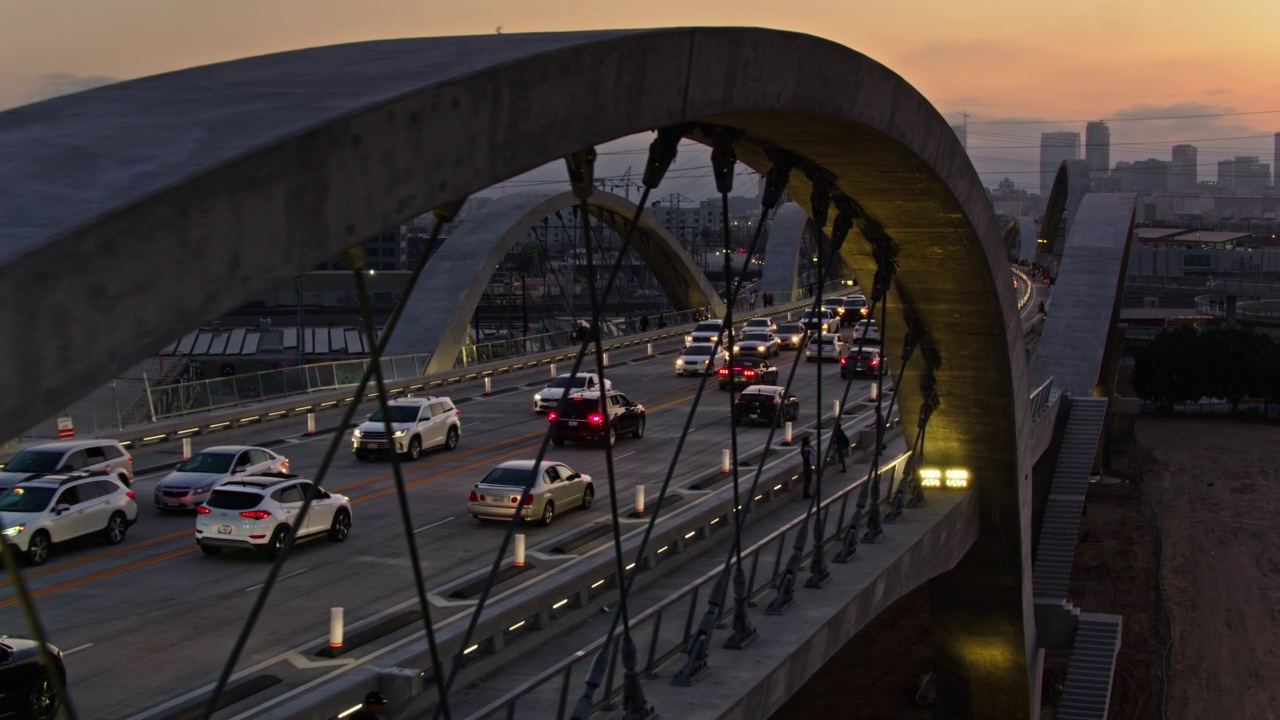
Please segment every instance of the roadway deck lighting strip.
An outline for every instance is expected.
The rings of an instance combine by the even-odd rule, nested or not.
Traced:
[[[508,628],[508,632],[512,632],[520,628],[526,624],[526,621],[523,620]]]
[[[696,531],[691,531],[684,536],[684,539],[689,539],[695,536],[696,535]],[[715,522],[715,520],[712,521]]]
[[[563,599],[556,603],[552,605],[552,609],[558,609],[569,603],[569,599]]]

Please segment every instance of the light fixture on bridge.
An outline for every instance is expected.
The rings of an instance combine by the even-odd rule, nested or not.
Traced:
[[[931,488],[964,489],[968,487],[970,475],[968,470],[960,468],[949,468],[944,470],[939,468],[920,468],[919,473],[921,487]]]

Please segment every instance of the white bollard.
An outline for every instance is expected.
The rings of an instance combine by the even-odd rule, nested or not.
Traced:
[[[793,439],[793,423],[790,421],[786,421],[784,427],[784,436],[783,445],[788,446],[792,445]]]
[[[557,369],[556,364],[557,363],[553,362],[549,364],[550,370],[550,378],[555,379],[557,376]]]
[[[644,514],[645,506],[645,490],[643,485],[637,485],[635,489],[635,515],[640,516]]]
[[[833,418],[837,420],[840,418],[841,411],[840,404],[840,400],[836,399],[837,400],[833,400]]]
[[[729,449],[724,449],[722,452],[721,473],[729,473],[731,469],[731,454]]]
[[[879,394],[879,388],[878,383],[872,382],[870,384],[869,399],[874,402],[878,400]]]
[[[192,442],[190,437],[184,437],[182,440],[182,457],[184,461],[190,459],[192,455]]]
[[[484,377],[484,395],[490,395],[492,391],[492,386],[491,382],[492,378],[489,376]]]
[[[525,565],[526,545],[526,538],[525,534],[514,534],[514,566],[521,567]]]
[[[344,611],[342,607],[335,607],[330,610],[329,647],[342,647],[344,639]]]
[[[306,435],[312,435],[316,434],[316,429],[315,412],[307,412],[307,426]]]
[[[651,343],[647,343],[646,350],[647,350],[646,354],[650,357],[654,355],[653,344]]]
[[[603,362],[602,364],[605,368],[609,366],[609,356],[608,352],[604,352],[602,356]]]

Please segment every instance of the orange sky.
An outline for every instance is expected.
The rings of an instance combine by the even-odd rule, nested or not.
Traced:
[[[1040,131],[1083,130],[1084,120],[1112,119],[1113,160],[1168,158],[1170,145],[1187,140],[1201,147],[1202,179],[1216,159],[1234,154],[1258,154],[1271,161],[1271,134],[1280,129],[1280,41],[1280,3],[1273,0],[1074,0],[1046,3],[997,0],[868,2],[791,0],[781,2],[656,0],[650,2],[517,0],[0,0],[0,109],[104,82],[271,51],[378,38],[507,32],[688,25],[752,25],[807,32],[837,41],[883,62],[921,90],[953,123],[969,112],[969,152],[989,183],[1003,172],[1025,186],[1034,186],[1032,162]],[[1124,123],[1119,117],[1175,117],[1246,112],[1263,114]],[[991,124],[1010,119],[1057,121],[1050,123]]]

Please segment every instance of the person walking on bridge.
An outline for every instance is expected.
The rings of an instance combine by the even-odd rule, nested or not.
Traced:
[[[840,463],[841,468],[839,473],[847,473],[846,456],[851,445],[850,439],[844,431],[838,422],[834,424],[830,441],[835,454]]]
[[[803,498],[807,499],[812,498],[811,487],[814,468],[817,463],[817,456],[816,451],[811,442],[811,436],[805,435],[802,439],[801,448],[800,452],[802,461],[803,473]]]

